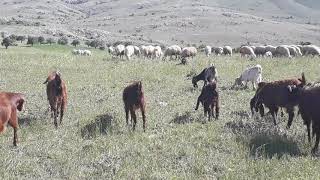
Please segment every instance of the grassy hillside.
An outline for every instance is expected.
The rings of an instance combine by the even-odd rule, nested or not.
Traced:
[[[78,179],[82,178],[103,179],[107,178],[122,179],[166,179],[170,178],[193,179],[211,179],[215,178],[232,179],[319,179],[319,159],[310,155],[311,148],[307,141],[305,128],[300,117],[295,119],[291,130],[285,130],[287,117],[280,118],[280,124],[274,127],[271,118],[250,117],[249,100],[254,94],[251,88],[244,90],[229,90],[235,78],[245,67],[258,63],[263,66],[263,78],[267,81],[299,76],[304,71],[309,82],[319,78],[319,58],[279,59],[250,61],[239,57],[214,57],[208,58],[200,55],[187,66],[178,65],[176,61],[167,61],[135,59],[130,61],[111,58],[105,51],[93,50],[93,57],[81,57],[71,55],[71,49],[60,46],[37,46],[33,47],[11,47],[7,50],[0,48],[0,90],[26,93],[27,100],[25,110],[19,114],[20,128],[18,132],[19,140],[18,147],[12,147],[13,130],[9,127],[5,133],[0,136],[0,179],[25,178],[30,179],[59,178]],[[197,73],[213,62],[219,70],[219,90],[221,98],[221,118],[208,123],[203,116],[202,109],[194,111],[196,99],[200,93],[200,89],[193,89],[187,75]],[[48,72],[59,68],[67,84],[69,96],[67,112],[62,125],[58,129],[54,128],[53,122],[46,113],[48,107],[44,82]],[[133,80],[142,80],[144,86],[147,103],[147,131],[143,133],[140,113],[136,132],[132,132],[125,124],[125,117],[122,100],[122,89]]]

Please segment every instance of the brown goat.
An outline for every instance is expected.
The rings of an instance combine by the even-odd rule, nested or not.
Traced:
[[[266,83],[267,82],[262,82],[258,84],[258,88],[255,95],[253,100],[251,100],[251,104],[253,103],[252,101],[254,101],[256,105],[255,104],[254,108],[259,109],[261,109],[261,104],[263,104],[269,109],[274,121],[275,126],[276,124],[276,120],[278,111],[280,107],[286,108],[287,112],[289,115],[289,120],[286,128],[290,128],[291,125],[293,120],[294,114],[294,106],[296,106],[289,102],[289,95],[288,88],[286,88],[290,85],[295,85],[301,87],[303,87],[306,83],[305,77],[303,73],[302,74],[302,79],[290,79],[277,81]],[[264,115],[260,112],[262,116]],[[251,109],[253,108],[252,106]]]
[[[218,119],[219,115],[219,95],[216,89],[216,83],[214,82],[210,82],[210,83],[204,86],[200,95],[197,100],[197,102],[195,110],[198,110],[199,105],[200,101],[204,108],[204,114],[206,117],[208,113],[208,121],[212,120],[211,119],[211,116],[214,116],[214,109],[215,107],[216,115],[216,119]]]
[[[47,79],[43,84],[47,84],[47,96],[49,103],[49,104],[51,111],[51,118],[53,115],[54,119],[54,124],[57,129],[58,126],[57,119],[60,113],[60,125],[62,122],[63,116],[66,108],[67,102],[67,91],[66,86],[64,82],[61,78],[61,74],[59,72],[55,71],[50,74],[49,75]]]
[[[310,143],[311,141],[310,130],[310,126],[312,123],[312,132],[313,136],[316,135],[316,140],[314,148],[312,149],[312,153],[314,153],[317,151],[320,139],[320,113],[319,109],[320,105],[320,87],[304,88],[293,86],[289,86],[290,98],[291,103],[296,104],[298,104],[299,110],[300,113],[305,125],[307,126],[308,140]]]
[[[25,100],[24,95],[19,93],[1,92],[0,95],[0,133],[4,132],[6,128],[7,124],[9,124],[14,130],[14,135],[13,146],[17,146],[18,139],[17,134],[18,125],[17,110],[22,111]]]
[[[135,82],[125,88],[123,92],[123,100],[125,109],[126,117],[126,122],[128,126],[129,112],[130,110],[131,118],[131,125],[133,119],[133,131],[135,130],[137,119],[135,112],[136,110],[140,109],[142,114],[143,124],[143,129],[145,132],[146,126],[145,106],[145,102],[144,93],[141,81],[137,81],[139,82]]]

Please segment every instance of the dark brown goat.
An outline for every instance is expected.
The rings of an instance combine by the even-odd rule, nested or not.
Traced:
[[[24,95],[19,93],[0,92],[0,133],[4,132],[6,128],[7,124],[9,124],[14,130],[14,135],[13,146],[17,146],[18,139],[17,134],[18,125],[17,110],[20,111],[23,109],[23,105],[25,101]]]
[[[47,79],[43,84],[47,84],[47,88],[46,90],[49,103],[51,111],[51,118],[53,115],[54,120],[54,124],[57,129],[58,126],[57,119],[60,113],[60,125],[61,125],[64,113],[66,109],[67,103],[67,91],[66,86],[64,82],[61,78],[61,76],[60,72],[56,71],[55,71],[50,74],[49,75]]]
[[[307,126],[308,137],[308,141],[311,142],[310,131],[310,126],[312,123],[312,136],[316,135],[316,140],[314,148],[312,149],[312,153],[316,152],[318,148],[320,137],[320,109],[319,111],[320,103],[320,87],[305,88],[297,87],[293,86],[295,87],[290,86],[288,89],[289,89],[290,95],[290,99],[291,103],[296,104],[298,104],[299,110],[300,113],[305,125]]]
[[[287,128],[290,128],[294,115],[294,105],[289,102],[289,97],[288,86],[291,85],[302,87],[306,84],[306,82],[304,74],[302,72],[302,78],[300,79],[290,79],[277,81],[266,83],[267,82],[262,82],[258,84],[258,88],[254,97],[251,103],[255,102],[255,106],[251,106],[252,113],[253,111],[253,107],[256,109],[261,109],[261,104],[263,104],[269,109],[274,121],[275,126],[277,124],[276,121],[277,115],[279,108],[286,108],[287,112],[289,115],[289,119],[288,123]],[[265,114],[260,112],[262,116]]]
[[[126,122],[128,126],[129,112],[130,110],[131,120],[131,125],[133,119],[133,131],[135,130],[137,119],[135,112],[136,110],[140,109],[142,114],[143,124],[143,129],[145,132],[146,126],[145,106],[145,102],[144,93],[141,81],[137,81],[139,82],[135,82],[125,88],[123,92],[123,100],[125,108],[126,118]]]
[[[198,97],[196,106],[195,110],[198,110],[199,105],[200,101],[204,108],[204,114],[206,117],[208,113],[208,121],[212,120],[211,119],[211,116],[214,116],[214,109],[215,107],[216,115],[216,119],[218,119],[219,115],[219,94],[216,89],[216,84],[215,82],[211,82],[202,88],[202,91],[199,97]]]

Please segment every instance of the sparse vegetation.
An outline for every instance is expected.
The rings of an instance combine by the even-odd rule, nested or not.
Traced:
[[[275,127],[270,116],[264,118],[250,117],[249,102],[254,93],[251,89],[243,90],[230,90],[235,78],[245,67],[258,63],[262,65],[265,80],[275,80],[299,76],[301,72],[305,72],[308,81],[315,81],[320,75],[318,70],[319,58],[273,59],[260,59],[253,62],[235,55],[231,58],[222,56],[209,59],[200,54],[186,66],[177,66],[178,61],[154,61],[139,59],[131,61],[121,61],[112,58],[105,52],[93,49],[93,56],[75,56],[71,54],[72,47],[64,46],[43,46],[35,45],[31,48],[17,47],[8,48],[0,57],[1,70],[0,89],[25,93],[27,98],[26,109],[19,114],[19,138],[18,147],[12,147],[12,130],[8,128],[0,137],[1,148],[0,161],[6,164],[0,171],[0,178],[5,179],[17,178],[40,179],[48,178],[57,179],[69,178],[76,179],[155,179],[159,178],[166,179],[176,178],[191,179],[318,179],[320,175],[318,169],[320,162],[317,158],[311,156],[304,125],[300,117],[296,118],[291,130],[285,130],[287,117],[279,117],[280,123]],[[193,71],[198,73],[211,62],[215,64],[219,72],[218,86],[221,99],[220,119],[209,122],[203,117],[202,106],[198,111],[194,111],[195,101],[202,90],[193,88],[191,80],[185,76]],[[46,114],[48,103],[46,98],[44,81],[49,71],[59,69],[68,86],[69,102],[63,125],[56,130],[50,117]],[[133,80],[142,80],[147,104],[147,130],[143,134],[141,116],[139,112],[136,132],[130,131],[125,122],[124,108],[122,102],[122,89]]]

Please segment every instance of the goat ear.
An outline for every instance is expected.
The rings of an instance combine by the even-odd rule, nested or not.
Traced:
[[[61,76],[61,72],[57,70],[56,73],[57,75]]]
[[[142,88],[142,82],[140,80],[138,83],[138,89],[141,90]]]

